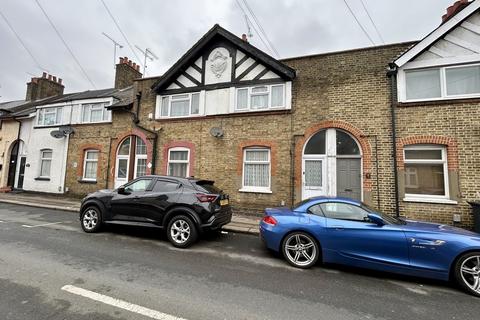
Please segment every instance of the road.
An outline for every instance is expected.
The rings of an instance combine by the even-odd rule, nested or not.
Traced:
[[[256,236],[231,233],[210,235],[188,250],[175,249],[167,242],[158,229],[121,226],[110,226],[99,234],[86,234],[81,230],[76,213],[5,204],[0,204],[0,319],[32,319],[265,319],[476,319],[480,313],[480,299],[467,295],[447,283],[402,277],[335,266],[319,266],[309,270],[299,270],[288,266],[283,260],[264,249]]]

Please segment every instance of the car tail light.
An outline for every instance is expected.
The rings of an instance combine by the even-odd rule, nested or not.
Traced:
[[[274,217],[270,216],[265,216],[262,221],[267,224],[274,226],[277,224],[277,220]]]
[[[214,202],[217,198],[218,197],[217,195],[205,194],[196,194],[197,199],[201,202]]]

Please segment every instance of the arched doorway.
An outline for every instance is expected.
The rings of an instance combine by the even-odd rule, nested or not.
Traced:
[[[362,200],[362,176],[361,149],[355,139],[348,133],[342,130],[333,128],[319,131],[312,136],[307,142],[304,147],[302,159],[302,199],[318,196],[339,196]]]
[[[115,174],[115,189],[131,180],[144,175],[147,173],[147,147],[145,141],[138,136],[132,135],[127,137],[120,143],[116,153]]]
[[[10,153],[9,162],[8,173],[7,186],[12,188],[14,187],[16,171],[18,158],[19,145],[19,141],[17,139],[12,145]]]

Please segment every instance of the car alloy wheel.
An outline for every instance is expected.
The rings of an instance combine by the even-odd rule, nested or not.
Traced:
[[[189,240],[190,234],[190,228],[188,224],[185,220],[180,219],[175,221],[172,225],[170,230],[172,239],[176,242],[180,244],[182,244]]]
[[[175,246],[181,248],[185,248],[189,246],[196,241],[198,235],[197,230],[195,225],[190,218],[185,215],[181,215],[179,216],[175,216],[169,223],[167,229],[167,236],[170,242]]]
[[[97,231],[100,227],[101,222],[101,218],[99,210],[93,207],[88,207],[84,212],[82,216],[82,227],[85,232],[93,232]]]
[[[319,251],[318,246],[315,240],[309,235],[305,233],[300,232],[296,232],[291,234],[286,237],[283,243],[283,251],[284,255],[289,263],[296,267],[303,268],[308,268],[314,265],[318,259]]]
[[[462,260],[460,267],[460,275],[465,287],[469,289],[475,294],[480,296],[480,253],[475,254],[477,255],[472,255]]]

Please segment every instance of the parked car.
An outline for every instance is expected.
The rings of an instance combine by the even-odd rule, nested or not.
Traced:
[[[166,176],[145,176],[136,179],[114,190],[100,190],[85,197],[82,201],[80,211],[80,219],[83,230],[89,233],[98,231],[104,223],[126,223],[137,225],[156,226],[165,229],[169,240],[175,247],[186,248],[196,241],[199,233],[210,230],[217,230],[231,221],[232,214],[229,202],[229,196],[215,186],[213,181],[190,178],[181,178]]]
[[[480,234],[451,226],[398,219],[373,209],[358,201],[342,198],[315,197],[301,202],[291,209],[286,207],[266,209],[264,218],[260,223],[260,235],[268,248],[281,253],[290,264],[299,268],[310,268],[319,260],[326,263],[343,264],[351,266],[401,274],[445,280],[453,279],[467,292],[480,297]]]

